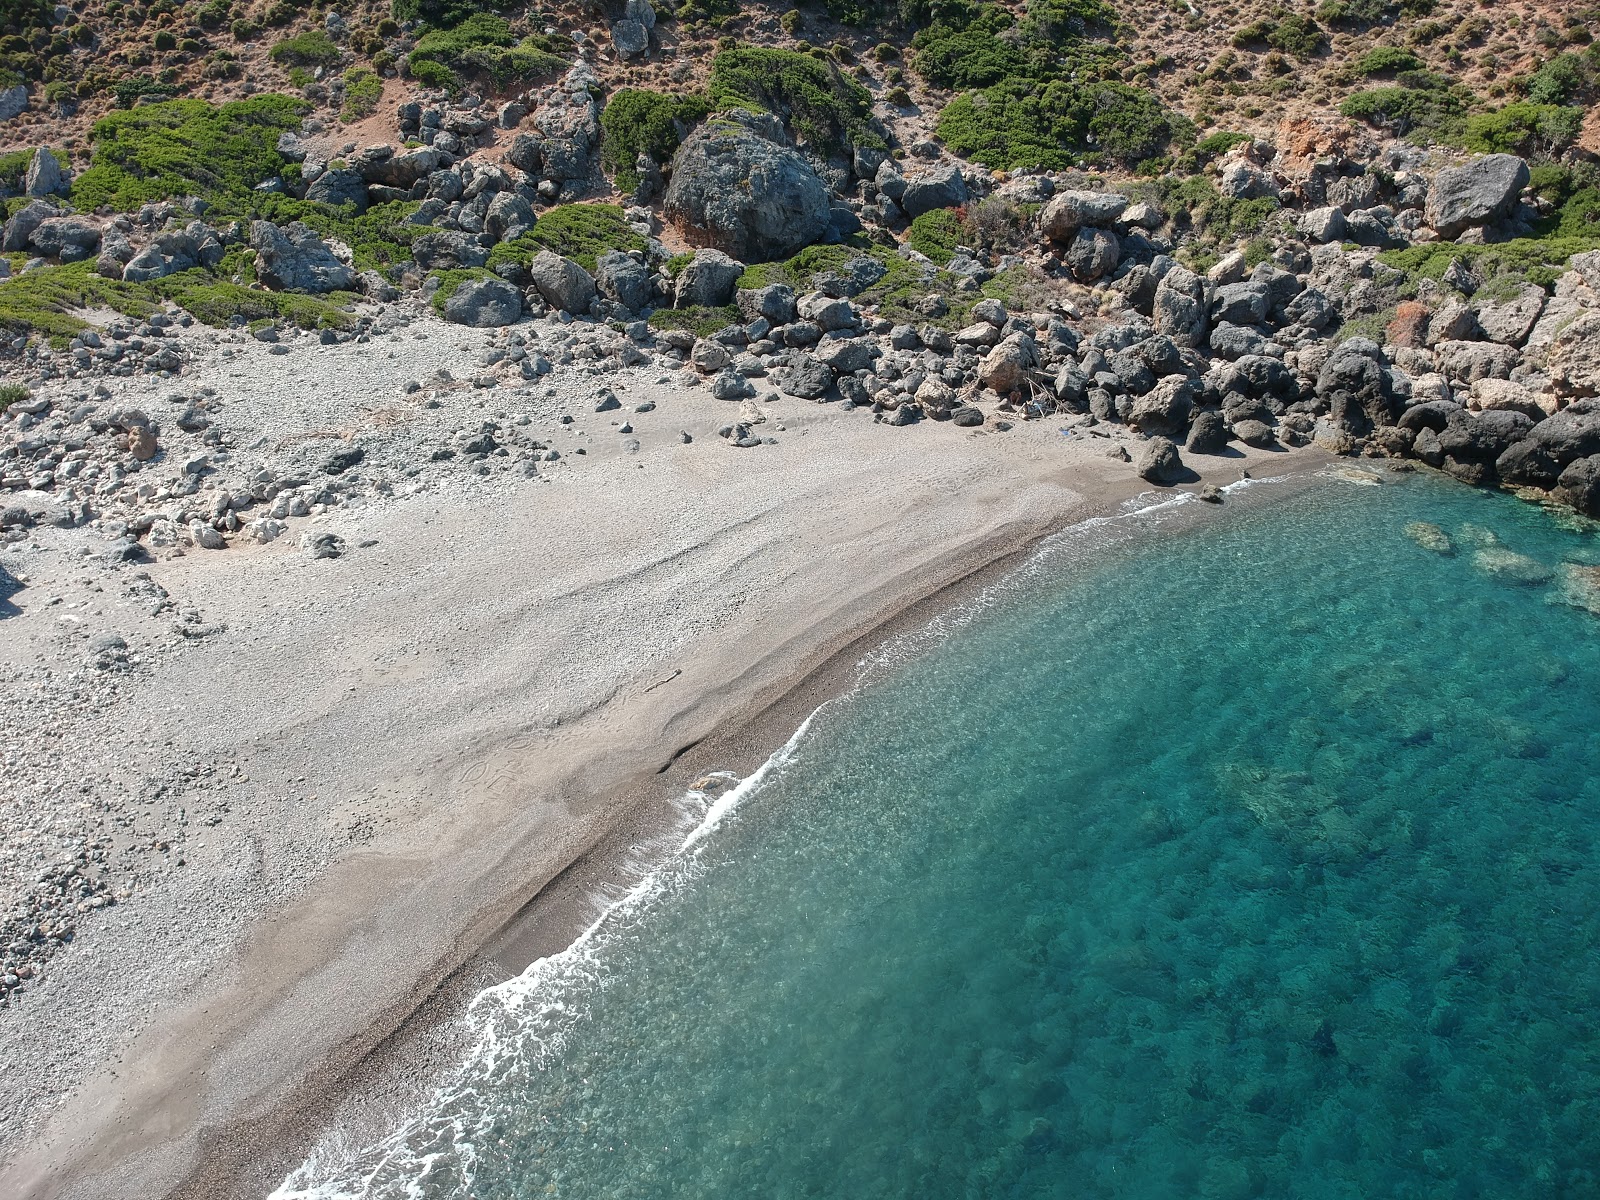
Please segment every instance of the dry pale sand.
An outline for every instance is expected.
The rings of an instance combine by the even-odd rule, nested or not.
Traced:
[[[169,744],[175,754],[240,763],[244,779],[226,820],[188,845],[191,923],[108,922],[95,932],[100,972],[125,964],[145,1000],[135,1020],[115,996],[58,1012],[81,1022],[127,1020],[119,1054],[83,1066],[88,1079],[0,1174],[0,1196],[81,1198],[256,1194],[314,1135],[305,1118],[347,1082],[350,1073],[562,871],[683,785],[683,765],[748,768],[773,747],[757,718],[835,655],[898,612],[1077,517],[1113,506],[1145,488],[1100,438],[1066,437],[1048,420],[1001,432],[875,425],[870,415],[789,401],[778,445],[735,451],[713,435],[719,407],[709,402],[692,444],[655,439],[633,453],[599,444],[579,467],[498,490],[433,490],[340,518],[340,533],[363,550],[334,561],[312,561],[287,538],[259,549],[185,557],[150,568],[159,582],[229,628],[150,673],[108,720],[107,738]],[[1231,482],[1244,464],[1263,475],[1301,456],[1250,452],[1248,458],[1194,460],[1212,482]],[[256,918],[206,934],[206,897]],[[630,405],[661,385],[639,383],[622,397]]]

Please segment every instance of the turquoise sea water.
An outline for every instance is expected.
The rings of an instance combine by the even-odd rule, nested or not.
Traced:
[[[983,602],[902,645],[856,694],[826,706],[730,812],[576,950],[479,999],[483,1043],[427,1111],[351,1162],[324,1152],[279,1194],[511,1197],[1590,1197],[1600,1194],[1600,622],[1537,568],[1600,563],[1600,539],[1522,503],[1429,478],[1389,476],[1376,488],[1333,478],[1267,502],[1268,484],[1217,512],[1196,506],[1074,531]],[[1405,530],[1419,520],[1446,530],[1453,553],[1425,550]]]

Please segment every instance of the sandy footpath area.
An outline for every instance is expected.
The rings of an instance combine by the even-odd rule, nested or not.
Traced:
[[[327,518],[355,550],[334,561],[308,558],[292,535],[258,548],[184,556],[147,567],[154,580],[220,631],[141,672],[94,721],[108,759],[123,745],[158,747],[174,761],[214,764],[230,783],[215,821],[189,825],[182,866],[119,905],[88,914],[28,1004],[0,1016],[6,1062],[0,1092],[10,1123],[0,1195],[152,1198],[223,1176],[264,1146],[283,1147],[296,1111],[328,1093],[550,882],[648,804],[684,787],[674,757],[720,731],[724,743],[842,648],[914,603],[1051,530],[1144,490],[1104,438],[1067,437],[1048,419],[1000,432],[935,425],[891,429],[864,413],[785,399],[769,419],[779,444],[735,451],[714,434],[730,406],[645,379],[611,382],[627,408],[646,398],[673,409],[672,434],[626,442],[595,417],[588,455],[538,479],[463,482]],[[19,594],[0,646],[13,653],[46,616]],[[1246,459],[1193,460],[1214,483],[1234,480]],[[1249,453],[1254,474],[1271,473],[1291,456]]]

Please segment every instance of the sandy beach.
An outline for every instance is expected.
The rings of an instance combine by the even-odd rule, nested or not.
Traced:
[[[833,406],[784,398],[764,413],[777,444],[736,451],[715,435],[731,406],[650,372],[609,381],[626,408],[656,403],[627,438],[605,417],[581,414],[569,432],[587,450],[532,478],[464,477],[328,518],[353,551],[335,560],[310,559],[291,536],[255,549],[163,559],[146,568],[155,584],[202,614],[209,636],[147,662],[95,716],[96,735],[74,770],[190,763],[177,864],[118,904],[89,912],[40,985],[0,1023],[10,1067],[0,1078],[8,1159],[0,1190],[14,1196],[264,1195],[309,1148],[331,1103],[383,1069],[459,996],[571,938],[602,887],[674,822],[673,802],[705,770],[749,771],[791,731],[803,684],[826,689],[824,668],[905,611],[1066,524],[1148,490],[1105,438],[1065,434],[1050,419],[971,431],[934,423],[903,431]],[[397,380],[353,348],[316,360],[353,413],[389,405]],[[0,631],[10,661],[43,657],[61,637],[35,578]],[[1280,471],[1306,454],[1193,459],[1209,483]],[[73,531],[41,531],[32,571],[64,568]],[[593,384],[579,375],[553,387],[534,417],[550,421]],[[285,405],[257,435],[287,438],[320,418]],[[447,406],[483,405],[483,393],[449,391]],[[538,918],[506,926],[548,887]],[[118,627],[134,632],[140,617],[125,606]]]

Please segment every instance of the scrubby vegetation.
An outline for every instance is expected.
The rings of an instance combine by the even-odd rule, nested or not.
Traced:
[[[1398,75],[1398,85],[1358,92],[1347,98],[1340,106],[1340,112],[1348,118],[1365,122],[1396,136],[1410,135],[1419,140],[1457,142],[1464,132],[1466,114],[1476,99],[1467,90],[1439,75],[1423,71],[1411,71]]]
[[[408,70],[418,80],[427,85],[454,89],[460,85],[462,75],[482,74],[501,88],[545,78],[565,68],[567,60],[552,51],[561,47],[559,40],[538,35],[517,40],[506,20],[488,13],[475,13],[452,27],[432,29],[419,39],[407,59]]]
[[[1468,149],[1481,152],[1506,152],[1528,157],[1553,157],[1576,139],[1582,127],[1584,109],[1547,104],[1517,103],[1469,118],[1466,125],[1465,143]]]
[[[306,67],[332,66],[341,59],[341,50],[323,30],[312,29],[295,37],[282,40],[275,44],[269,52],[271,60],[281,65]]]
[[[345,72],[343,79],[344,87],[344,102],[340,117],[347,122],[359,121],[375,112],[382,95],[383,86],[381,78],[371,69],[357,67]]]
[[[19,384],[0,385],[0,412],[5,412],[12,404],[24,402],[31,398],[32,393],[25,385]]]
[[[591,272],[595,270],[599,256],[609,250],[642,251],[647,247],[646,239],[628,226],[623,210],[618,205],[577,203],[553,207],[539,216],[534,229],[516,240],[499,244],[490,253],[489,264],[491,268],[503,263],[525,263],[540,251],[547,249],[574,260]]]
[[[635,164],[641,151],[660,163],[668,162],[680,143],[678,127],[691,128],[710,112],[710,102],[702,95],[673,95],[642,89],[622,89],[612,96],[601,114],[603,166],[613,173],[619,190],[632,191],[639,183]]]
[[[1316,55],[1326,44],[1326,36],[1316,23],[1302,15],[1285,11],[1281,11],[1243,27],[1234,34],[1232,44],[1238,48],[1262,44],[1304,60]]]
[[[308,104],[285,96],[266,95],[216,106],[197,100],[169,101],[109,115],[93,125],[91,165],[73,181],[72,200],[79,209],[91,210],[105,204],[122,211],[136,208],[142,203],[193,194],[206,198],[241,195],[282,170],[285,162],[275,147],[280,134],[297,128]]]
[[[947,265],[955,255],[956,247],[961,243],[964,233],[961,218],[954,210],[940,209],[921,214],[911,222],[907,244],[939,266]]]
[[[871,126],[871,94],[833,63],[788,50],[748,47],[722,50],[714,57],[706,94],[712,109],[739,108],[777,114],[799,139],[825,152],[834,152],[850,146],[885,146],[883,138]]]
[[[992,168],[1064,168],[1084,163],[1136,164],[1157,158],[1173,144],[1193,137],[1190,122],[1164,108],[1152,92],[1121,81],[1124,56],[1112,43],[1091,40],[1085,35],[1112,15],[1104,5],[1048,0],[1032,0],[1020,25],[1000,6],[954,1],[929,7],[929,24],[914,36],[914,70],[935,86],[972,88],[943,107],[935,130],[952,150]]]

